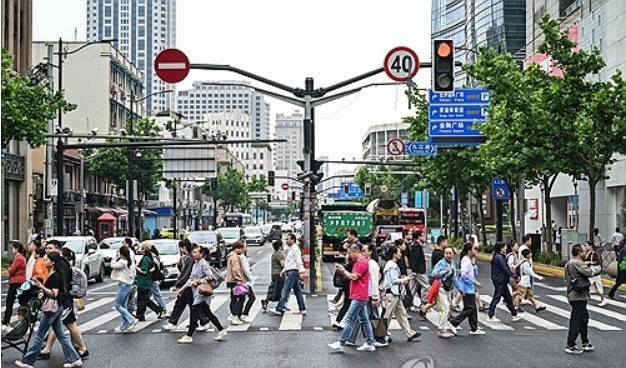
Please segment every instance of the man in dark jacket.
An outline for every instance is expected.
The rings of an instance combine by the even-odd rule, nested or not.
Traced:
[[[426,262],[423,247],[425,245],[426,235],[422,230],[417,230],[412,234],[413,242],[410,246],[409,251],[409,266],[413,274],[413,277],[410,283],[410,288],[412,296],[417,296],[421,300],[423,295],[429,287],[428,278],[426,274]],[[413,310],[419,310],[416,308],[411,308]]]
[[[505,254],[506,248],[505,244],[501,242],[497,242],[494,246],[494,255],[491,262],[491,277],[494,287],[494,293],[493,298],[489,307],[488,317],[487,322],[500,322],[495,316],[495,310],[502,297],[504,299],[507,307],[511,313],[513,323],[522,319],[522,317],[518,315],[511,295],[507,286],[511,278],[516,277],[506,262],[504,254]]]

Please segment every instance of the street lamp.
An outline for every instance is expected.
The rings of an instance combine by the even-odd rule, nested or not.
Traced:
[[[64,150],[64,143],[61,137],[57,141],[56,161],[57,181],[57,216],[56,231],[57,235],[63,235],[64,209],[63,210],[64,196],[64,162],[63,158]],[[56,53],[58,56],[58,89],[59,91],[63,90],[63,60],[68,56],[76,53],[88,46],[95,44],[102,44],[117,41],[117,39],[107,39],[89,42],[71,51],[63,50],[63,41],[59,37],[58,50]],[[62,119],[63,113],[62,108],[59,108],[58,113],[58,129],[63,129],[62,124]]]
[[[579,206],[578,185],[578,181],[576,177],[575,176],[572,180],[573,185],[574,189],[574,195],[571,201],[574,212],[574,228],[577,234],[579,229],[578,222],[579,224],[578,217]]]
[[[134,196],[134,167],[133,163],[134,159],[134,148],[130,147],[128,154],[128,183],[127,187],[128,209],[128,218],[129,234],[139,239],[142,238],[136,232],[135,227]],[[150,97],[173,92],[173,90],[171,89],[155,92],[147,95],[139,99],[135,99],[134,88],[131,88],[130,103],[130,122],[128,134],[132,136],[134,133],[134,104],[137,102],[142,102]]]

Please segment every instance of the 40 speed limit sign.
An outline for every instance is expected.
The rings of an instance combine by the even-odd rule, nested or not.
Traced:
[[[384,69],[387,75],[393,80],[399,82],[404,82],[413,78],[417,73],[419,69],[419,59],[416,53],[412,49],[403,46],[399,46],[388,52],[384,60]]]

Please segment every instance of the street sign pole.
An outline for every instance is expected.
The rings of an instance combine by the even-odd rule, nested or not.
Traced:
[[[496,199],[496,241],[500,242],[503,241],[503,200],[498,199],[497,201]]]

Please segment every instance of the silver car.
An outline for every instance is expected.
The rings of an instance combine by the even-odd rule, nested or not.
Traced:
[[[261,246],[265,244],[265,236],[261,228],[257,226],[252,226],[244,228],[245,239],[248,246],[254,245]]]
[[[69,236],[65,237],[52,237],[47,239],[47,241],[54,240],[59,241],[62,247],[68,248],[74,252],[76,257],[76,267],[80,268],[86,274],[88,279],[95,279],[96,282],[102,282],[105,275],[105,269],[101,254],[98,250],[98,245],[96,239],[91,236]]]
[[[107,274],[110,274],[111,270],[111,263],[112,259],[116,257],[117,253],[122,246],[124,241],[127,237],[110,237],[102,240],[99,245],[99,250],[102,256],[102,260]],[[135,246],[136,247],[139,243],[137,239],[133,237],[129,238],[131,239],[133,246],[131,250],[134,255]]]
[[[175,282],[180,272],[178,266],[181,254],[178,245],[179,241],[171,239],[155,239],[149,241],[158,251],[161,262],[164,267],[165,279],[162,283],[166,284],[170,284]],[[140,260],[139,255],[136,255],[138,263]]]

